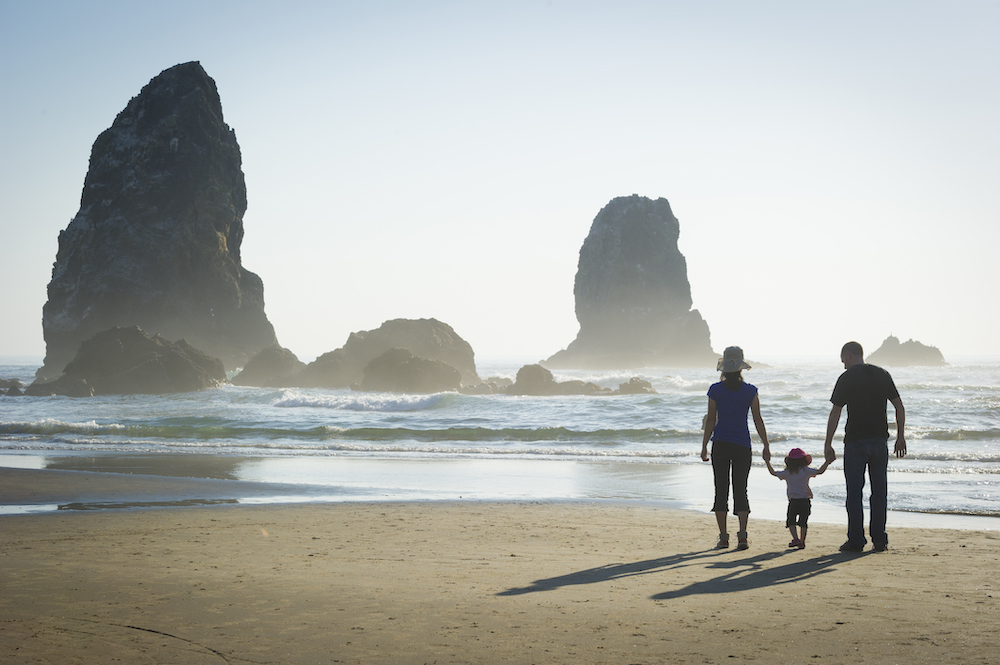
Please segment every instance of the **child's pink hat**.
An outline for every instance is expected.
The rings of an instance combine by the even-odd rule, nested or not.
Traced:
[[[788,459],[797,459],[806,458],[806,466],[812,463],[812,457],[806,453],[800,448],[792,448],[786,458],[786,464]]]

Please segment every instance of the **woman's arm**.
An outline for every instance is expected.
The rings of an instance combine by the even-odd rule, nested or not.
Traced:
[[[703,420],[703,440],[701,456],[703,461],[709,461],[708,444],[714,429],[717,419],[717,406],[715,400],[709,397],[708,404],[708,409],[707,414]]]
[[[760,410],[759,396],[755,395],[751,405],[751,411],[756,429],[763,443],[762,458],[767,462],[770,458],[769,443],[763,419]]]

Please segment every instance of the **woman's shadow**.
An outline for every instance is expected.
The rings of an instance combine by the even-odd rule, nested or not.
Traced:
[[[731,551],[710,550],[697,552],[682,553],[638,562],[602,566],[535,581],[529,586],[512,588],[498,593],[497,596],[512,596],[553,590],[567,586],[599,583],[627,577],[657,573],[667,573],[695,565],[703,565],[706,569],[726,571],[710,579],[693,583],[676,590],[663,592],[652,596],[655,600],[676,598],[691,595],[731,592],[797,582],[832,571],[834,565],[854,559],[840,554],[823,555],[774,567],[764,567],[764,563],[779,558],[795,550],[763,553],[748,558],[730,559]]]

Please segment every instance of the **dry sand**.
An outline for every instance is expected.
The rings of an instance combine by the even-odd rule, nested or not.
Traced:
[[[716,551],[713,515],[622,504],[571,503],[437,503],[229,506],[86,511],[0,517],[0,663],[610,663],[963,663],[998,663],[1000,533],[893,528],[888,553],[839,554],[844,528],[814,524],[805,550],[785,550],[789,537],[781,523],[751,520],[751,549]],[[24,473],[0,474],[5,501]],[[117,482],[113,474],[104,474],[106,485]]]

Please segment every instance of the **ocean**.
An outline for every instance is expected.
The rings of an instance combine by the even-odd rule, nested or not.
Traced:
[[[216,478],[276,483],[288,490],[271,496],[247,498],[246,502],[317,501],[506,500],[527,501],[638,501],[707,512],[712,505],[711,465],[700,460],[701,428],[709,385],[719,378],[714,369],[648,368],[616,371],[555,371],[556,380],[583,379],[612,389],[636,375],[652,383],[657,395],[536,397],[364,393],[347,390],[246,388],[229,385],[201,392],[160,396],[58,397],[0,397],[0,466]],[[1000,358],[967,357],[942,367],[890,368],[906,408],[909,455],[890,461],[890,524],[1000,530]],[[800,446],[820,462],[832,388],[843,367],[833,358],[762,358],[743,376],[759,388],[762,410],[777,468],[788,449]],[[755,434],[755,462],[750,487],[752,517],[784,520],[784,484],[766,473]],[[814,522],[846,523],[841,460],[814,481]],[[31,381],[41,359],[0,357],[0,377]],[[518,368],[533,359],[483,359],[476,364],[480,375],[514,377]],[[0,505],[0,514],[58,509],[66,507]],[[834,445],[840,455],[844,416]]]

